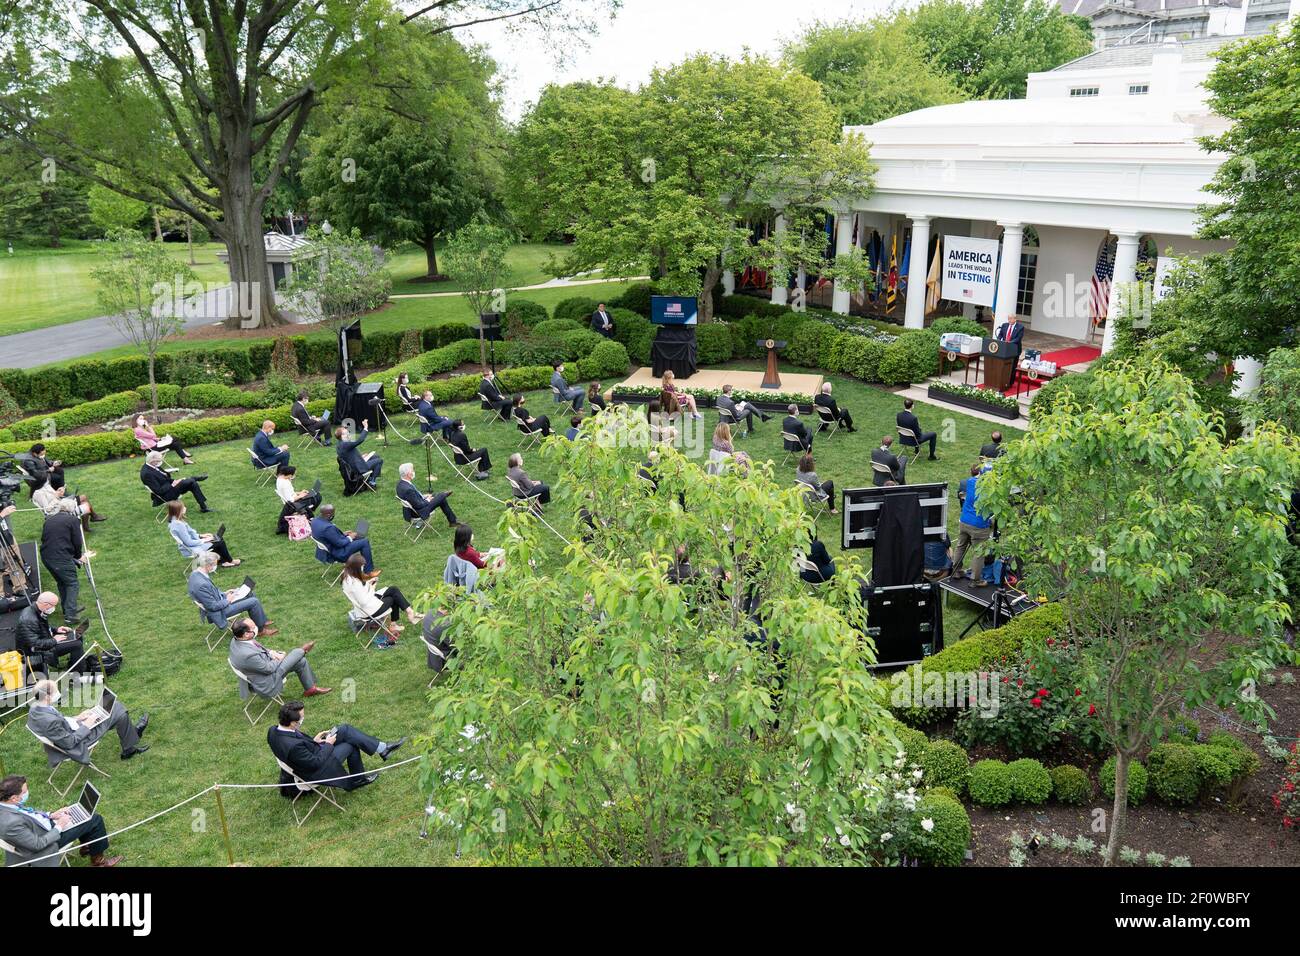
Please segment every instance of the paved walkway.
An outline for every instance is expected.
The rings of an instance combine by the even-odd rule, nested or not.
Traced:
[[[544,283],[510,289],[507,292],[515,292],[585,286],[618,282],[628,282],[649,281],[650,276],[639,276],[625,279],[609,278],[584,279],[580,278],[562,278],[550,280]],[[450,292],[395,294],[390,296],[391,299],[419,299],[462,296],[463,292],[457,291]]]

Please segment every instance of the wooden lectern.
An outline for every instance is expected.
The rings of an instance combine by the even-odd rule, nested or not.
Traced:
[[[778,370],[778,350],[786,348],[787,342],[769,340],[760,340],[756,343],[758,347],[767,349],[767,362],[765,374],[761,387],[765,389],[778,389],[782,386]]]
[[[991,338],[984,338],[982,342],[981,352],[985,387],[1002,392],[1010,387],[1019,357],[1019,349],[1014,345]]]

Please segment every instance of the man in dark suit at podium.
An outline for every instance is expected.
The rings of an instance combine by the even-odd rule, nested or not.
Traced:
[[[1007,343],[1011,346],[1011,351],[1002,357],[1018,359],[1022,349],[1025,326],[1019,322],[1015,315],[1011,315],[1005,323],[998,327],[995,334],[996,341]]]

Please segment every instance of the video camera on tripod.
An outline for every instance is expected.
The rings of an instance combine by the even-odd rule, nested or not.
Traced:
[[[17,492],[23,485],[23,479],[18,473],[18,465],[16,456],[6,452],[0,452],[0,511],[15,503],[15,496]]]

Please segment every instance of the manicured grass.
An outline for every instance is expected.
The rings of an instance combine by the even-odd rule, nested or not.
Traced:
[[[0,250],[0,335],[12,334],[100,316],[105,312],[97,299],[97,287],[89,272],[97,262],[101,243],[75,242],[62,249],[34,248],[16,248],[13,257]],[[228,269],[216,257],[216,252],[225,248],[220,242],[195,245],[195,257],[199,265],[192,267],[201,282],[222,284],[229,281]],[[188,251],[185,243],[167,243],[164,248],[179,262],[188,262]]]
[[[223,647],[209,655],[201,640],[205,632],[185,591],[185,567],[163,525],[154,523],[138,474],[140,460],[125,460],[72,469],[68,485],[86,493],[110,521],[96,525],[89,544],[97,553],[93,566],[111,631],[126,653],[126,664],[111,684],[134,714],[150,712],[149,752],[126,763],[117,759],[114,734],[101,744],[95,761],[113,777],[103,783],[103,811],[111,829],[142,819],[216,783],[274,783],[277,771],[264,739],[271,717],[251,728],[243,716]],[[226,522],[228,542],[244,567],[218,572],[218,584],[233,587],[248,573],[281,633],[266,644],[282,651],[316,639],[311,659],[319,679],[335,693],[308,701],[306,728],[313,733],[345,721],[384,738],[424,732],[429,704],[424,650],[414,629],[391,651],[362,650],[346,625],[347,599],[321,579],[310,541],[292,543],[273,533],[280,505],[271,488],[256,488],[243,441],[196,448],[197,465],[181,474],[208,473],[204,488],[218,514],[206,516],[191,508],[191,523],[202,532]],[[346,815],[324,805],[301,830],[295,828],[289,805],[275,790],[222,791],[237,861],[257,865],[409,865],[454,863],[454,848],[446,836],[416,840],[423,805],[415,764],[383,775],[376,785],[339,797]],[[410,460],[425,476],[424,453],[390,434],[387,449],[375,434],[366,445],[385,459],[380,494],[343,500],[333,449],[314,447],[293,453],[300,488],[323,478],[325,499],[338,505],[341,528],[367,517],[381,584],[396,584],[411,598],[440,578],[452,537],[438,513],[418,545],[405,541],[393,489],[399,463]],[[113,845],[133,865],[223,865],[226,861],[215,799],[211,795],[126,835]],[[508,499],[505,463],[519,433],[504,424],[485,425],[477,404],[442,408],[466,419],[470,440],[491,450],[492,479],[471,488],[435,453],[436,489],[453,489],[452,506],[475,530],[481,551],[501,542],[503,507],[474,488]],[[898,396],[850,380],[834,379],[836,398],[853,412],[861,430],[814,442],[819,473],[842,487],[870,484],[869,454],[882,433],[892,432]],[[946,409],[918,405],[921,423],[953,440],[940,446],[941,463],[918,462],[908,471],[911,482],[954,480],[966,474],[991,426]],[[49,772],[37,743],[20,723],[10,723],[0,737],[5,770],[30,777],[34,806],[49,809],[61,804],[44,781]],[[573,494],[534,452],[525,461],[533,477],[554,481],[556,496],[546,518],[564,535],[574,537]],[[777,422],[769,422],[741,445],[757,459],[771,458],[777,475],[793,482],[793,464],[784,463]],[[40,535],[39,515],[27,511],[14,516],[20,541]],[[840,550],[837,518],[824,517],[819,531],[833,554]],[[971,615],[954,607],[945,620],[950,640],[961,632]],[[528,398],[535,415],[554,411],[549,393]],[[708,410],[700,424],[710,437],[717,414]],[[562,560],[558,540],[540,567]],[[290,677],[285,698],[299,696],[297,680]],[[103,636],[97,623],[87,639]]]
[[[387,262],[394,281],[393,294],[423,294],[462,291],[465,285],[455,280],[433,283],[413,281],[426,274],[427,266],[424,249],[407,244],[395,251]],[[543,264],[551,255],[561,259],[566,248],[563,244],[521,243],[513,247],[507,258],[512,272],[507,284],[512,288],[540,284],[556,277],[543,268]],[[442,262],[442,243],[438,246],[439,267],[445,274],[445,268]]]

